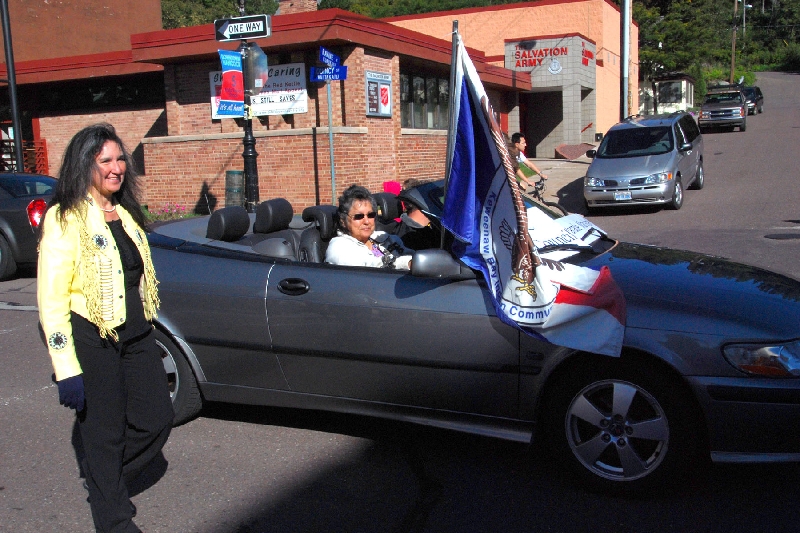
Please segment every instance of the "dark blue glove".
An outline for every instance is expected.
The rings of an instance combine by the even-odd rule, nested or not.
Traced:
[[[58,387],[60,404],[79,412],[83,410],[85,405],[84,386],[82,375],[78,375],[55,382]]]

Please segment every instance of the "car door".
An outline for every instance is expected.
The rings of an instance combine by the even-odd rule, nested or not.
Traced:
[[[685,143],[692,143],[688,135],[681,126],[680,122],[676,122],[673,126],[673,132],[675,136],[675,140],[677,152],[678,162],[677,166],[682,178],[682,183],[684,187],[688,186],[695,177],[697,166],[697,155],[693,146],[691,150],[683,151],[679,149]]]
[[[190,346],[202,370],[204,381],[215,384],[272,389],[288,389],[275,355],[271,353],[267,326],[265,302],[267,280],[274,263],[248,254],[237,253],[190,244],[174,249],[164,249],[153,245],[152,253],[159,280],[159,293],[162,303],[158,319],[170,332]],[[159,237],[151,235],[151,242]]]
[[[267,312],[272,348],[279,360],[292,391],[327,396],[513,418],[518,413],[519,333],[498,321],[486,291],[479,280],[418,279],[406,271],[307,263],[280,263],[270,273],[267,291]]]

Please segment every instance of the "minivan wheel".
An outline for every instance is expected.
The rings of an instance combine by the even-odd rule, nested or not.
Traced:
[[[703,162],[704,161],[700,160],[697,167],[695,179],[691,186],[692,189],[699,190],[704,187],[704,175]]]
[[[669,209],[678,210],[681,208],[683,201],[683,190],[680,178],[676,178],[674,191],[671,200],[668,205]]]

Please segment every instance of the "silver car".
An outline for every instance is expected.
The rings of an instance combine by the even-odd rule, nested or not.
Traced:
[[[597,150],[589,150],[586,155],[593,159],[584,179],[584,195],[587,208],[590,212],[598,208],[638,205],[664,204],[673,209],[680,209],[683,203],[685,187],[700,189],[704,186],[703,157],[703,139],[697,124],[690,114],[679,112],[666,115],[631,117],[610,128]]]

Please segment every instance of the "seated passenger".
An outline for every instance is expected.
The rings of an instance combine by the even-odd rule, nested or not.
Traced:
[[[430,220],[427,215],[411,202],[403,202],[406,209],[401,216],[400,222],[394,232],[394,234],[400,237],[405,247],[414,250],[419,250],[435,248],[439,248],[441,235],[439,231],[432,225]]]
[[[375,219],[377,215],[377,206],[369,191],[362,186],[352,185],[340,196],[337,214],[338,234],[331,240],[326,251],[326,262],[339,265],[381,267],[401,269],[410,269],[411,257],[399,238],[381,231],[375,231]]]

